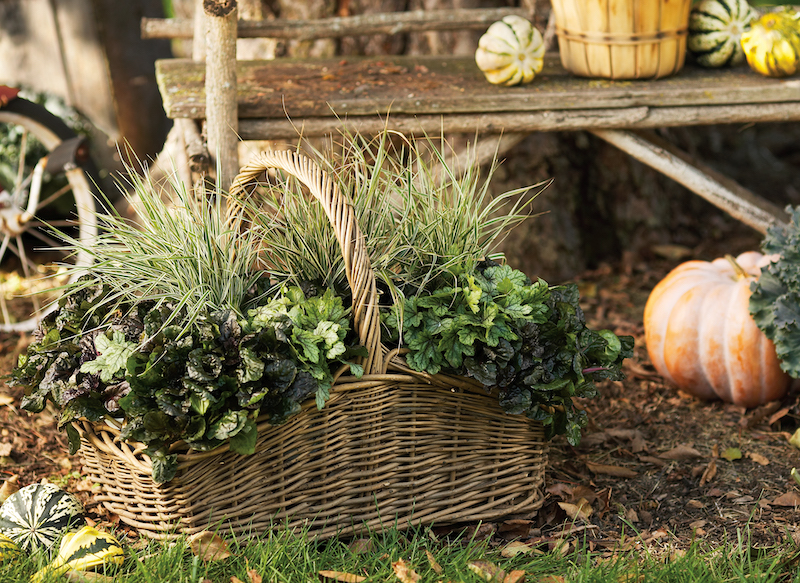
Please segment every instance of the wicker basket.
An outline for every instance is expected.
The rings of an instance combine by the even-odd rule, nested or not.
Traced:
[[[224,446],[210,452],[196,452],[177,444],[172,449],[180,454],[178,472],[170,482],[158,485],[151,478],[151,465],[140,444],[121,442],[118,425],[80,423],[84,472],[102,487],[97,499],[112,513],[147,537],[165,539],[217,527],[241,535],[261,534],[268,529],[306,527],[319,538],[387,525],[442,524],[491,519],[512,514],[534,514],[543,503],[542,488],[547,460],[546,444],[542,424],[502,412],[496,397],[468,378],[421,374],[408,368],[396,353],[387,353],[380,343],[375,279],[351,208],[327,175],[306,157],[285,151],[267,152],[243,169],[231,190],[239,191],[268,168],[279,168],[297,177],[324,206],[340,243],[353,296],[354,325],[363,344],[371,351],[362,378],[338,375],[325,408],[318,411],[312,401],[282,426],[272,427],[265,418],[259,422],[256,452],[248,457],[232,453]]]
[[[551,0],[555,18],[562,64],[569,71],[580,76],[616,79],[637,79],[658,78],[674,74],[684,66],[688,23],[692,0]]]

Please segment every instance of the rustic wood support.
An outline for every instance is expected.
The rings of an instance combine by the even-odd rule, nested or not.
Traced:
[[[694,161],[686,154],[667,142],[625,131],[613,130],[592,130],[593,134],[624,151],[636,159],[648,165],[676,181],[734,217],[761,233],[765,233],[770,226],[776,224],[786,224],[787,216],[779,207],[746,189],[737,183],[701,163]]]
[[[238,119],[236,61],[236,19],[237,13],[235,0],[204,0],[204,9],[208,22],[207,47],[214,47],[207,53],[205,90],[206,96],[206,121],[208,148],[217,163],[217,180],[223,189],[228,189],[239,170],[238,151]]]
[[[530,12],[525,9],[504,8],[500,9],[465,9],[417,11],[372,14],[311,20],[238,21],[238,38],[260,37],[299,40],[309,40],[363,35],[394,34],[413,32],[477,29],[487,28],[490,24],[510,14],[528,17]],[[166,19],[144,18],[141,23],[141,35],[145,39],[168,38],[191,38],[195,31],[189,19]]]
[[[433,134],[442,130],[457,133],[498,133],[511,127],[516,132],[589,130],[594,129],[650,129],[664,127],[703,125],[722,123],[750,123],[755,119],[762,122],[800,121],[800,106],[796,103],[778,103],[729,106],[668,107],[637,107],[613,109],[567,110],[475,114],[421,115],[409,115],[393,114],[388,117],[388,127],[404,133]],[[315,117],[292,119],[240,119],[239,128],[243,140],[274,139],[296,139],[299,134],[310,137],[334,134],[345,124],[352,130],[367,134],[375,134],[387,126],[387,120],[374,116],[353,116],[339,119]]]
[[[189,166],[193,172],[201,174],[207,174],[210,158],[208,150],[195,120],[182,118],[175,120],[175,124],[182,136],[185,145]]]

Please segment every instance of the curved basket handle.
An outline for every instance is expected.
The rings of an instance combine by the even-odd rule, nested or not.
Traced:
[[[303,155],[289,150],[269,150],[261,153],[241,169],[231,186],[230,193],[232,199],[246,191],[246,186],[269,168],[280,169],[292,175],[305,185],[311,193],[323,206],[325,212],[334,229],[344,259],[346,276],[351,289],[354,325],[361,343],[368,349],[369,355],[362,362],[366,374],[383,372],[383,356],[380,341],[380,316],[378,308],[378,296],[375,277],[367,251],[364,237],[358,226],[352,206],[341,193],[337,185],[315,162]],[[229,220],[234,219],[229,212]],[[235,205],[228,210],[234,211]]]

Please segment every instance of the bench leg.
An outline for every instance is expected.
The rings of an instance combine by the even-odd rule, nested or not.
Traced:
[[[737,183],[703,164],[693,160],[686,154],[671,144],[652,136],[645,138],[642,134],[619,130],[595,129],[591,133],[624,151],[636,159],[663,173],[757,231],[765,233],[772,224],[786,225],[789,216],[779,207],[743,187]]]

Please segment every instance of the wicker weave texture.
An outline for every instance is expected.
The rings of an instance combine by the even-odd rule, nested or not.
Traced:
[[[556,22],[556,27],[562,64],[568,70],[580,76],[616,79],[637,79],[658,78],[674,74],[684,66],[689,16],[692,0],[551,0]]]
[[[216,525],[240,535],[257,534],[274,527],[307,527],[319,538],[385,525],[440,524],[487,519],[519,513],[532,514],[540,508],[547,456],[542,424],[501,411],[497,395],[487,393],[479,383],[465,378],[411,371],[396,351],[389,352],[380,343],[380,322],[375,279],[353,209],[327,174],[309,159],[291,151],[268,151],[241,170],[230,191],[247,196],[251,183],[270,168],[278,168],[298,178],[324,207],[340,245],[353,298],[353,322],[361,343],[370,353],[362,364],[366,374],[359,378],[343,374],[336,379],[325,407],[318,411],[312,401],[280,427],[271,426],[267,419],[259,421],[255,453],[246,457],[227,451],[226,445],[209,452],[195,452],[176,444],[172,452],[180,453],[177,477],[160,486],[151,479],[152,466],[143,445],[121,442],[119,426],[83,422],[80,428],[85,472],[103,488],[97,499],[120,519],[151,538],[166,538],[195,533]],[[239,208],[231,205],[231,228],[247,227]]]
[[[373,380],[339,385],[323,411],[309,406],[281,427],[260,426],[255,455],[241,456],[230,452],[190,453],[181,455],[178,476],[163,486],[151,481],[149,459],[131,445],[116,441],[117,430],[107,425],[82,425],[84,471],[103,488],[98,500],[123,521],[150,538],[169,538],[217,526],[240,535],[259,534],[270,528],[306,527],[318,537],[358,532],[364,526],[375,528],[396,523],[400,529],[413,524],[448,524],[535,512],[541,505],[547,454],[542,426],[523,417],[507,415],[499,407],[496,396],[415,382],[403,375],[378,375]]]

